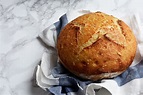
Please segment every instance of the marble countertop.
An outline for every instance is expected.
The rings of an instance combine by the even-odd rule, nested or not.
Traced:
[[[143,8],[142,3],[143,5],[143,0],[0,0],[0,95],[48,95],[48,93],[43,90],[36,85],[35,82],[35,71],[36,67],[40,62],[42,55],[46,48],[44,46],[39,40],[37,37],[38,37],[39,33],[54,22],[62,15],[68,11],[72,10],[83,9],[91,10],[95,11],[99,10],[100,11],[116,11],[125,12],[129,11],[134,12],[139,11],[141,12]]]

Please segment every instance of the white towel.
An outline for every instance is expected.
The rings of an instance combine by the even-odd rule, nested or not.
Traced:
[[[133,31],[136,37],[138,44],[136,55],[132,64],[124,73],[117,77],[112,79],[104,79],[100,81],[84,81],[80,79],[79,79],[70,73],[62,66],[58,64],[58,56],[56,50],[56,45],[57,37],[61,29],[69,22],[75,18],[81,15],[91,12],[92,11],[84,10],[81,10],[77,11],[71,11],[63,15],[59,20],[48,27],[40,34],[40,38],[42,39],[44,43],[51,47],[52,48],[47,48],[41,60],[41,64],[39,65],[38,66],[36,76],[36,80],[38,85],[43,89],[55,95],[143,95],[143,44],[143,20],[141,17],[143,14],[139,13],[125,13],[105,12],[116,17],[122,20],[128,24]]]

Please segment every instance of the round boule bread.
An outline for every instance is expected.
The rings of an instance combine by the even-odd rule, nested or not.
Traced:
[[[107,78],[111,78],[115,77],[125,71],[131,64],[135,56],[137,44],[135,37],[132,31],[127,24],[115,17],[101,12],[93,12],[95,13],[90,13],[80,16],[69,23],[62,29],[59,35],[57,42],[57,49],[59,57],[60,60],[64,67],[77,76],[78,76],[85,79],[96,80]]]

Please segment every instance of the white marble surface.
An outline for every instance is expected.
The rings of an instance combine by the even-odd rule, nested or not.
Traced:
[[[71,10],[82,9],[91,9],[94,11],[98,11],[96,10],[103,11],[116,11],[127,12],[129,11],[134,12],[139,11],[141,12],[143,8],[143,1],[141,0],[0,0],[0,95],[48,95],[48,93],[42,90],[42,89],[35,85],[35,69],[37,65],[39,63],[43,53],[46,48],[45,47],[37,38],[40,32],[46,28],[48,26],[57,20],[60,16],[66,12]]]

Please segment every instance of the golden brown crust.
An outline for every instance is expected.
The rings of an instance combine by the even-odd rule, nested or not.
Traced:
[[[75,19],[66,25],[60,33],[57,43],[57,48],[60,60],[65,67],[74,74],[83,78],[87,78],[92,80],[96,80],[104,78],[110,78],[116,76],[120,74],[129,67],[133,60],[135,55],[136,49],[136,40],[130,28],[122,21],[114,17],[101,12],[94,12],[96,13],[91,13],[83,15]]]

